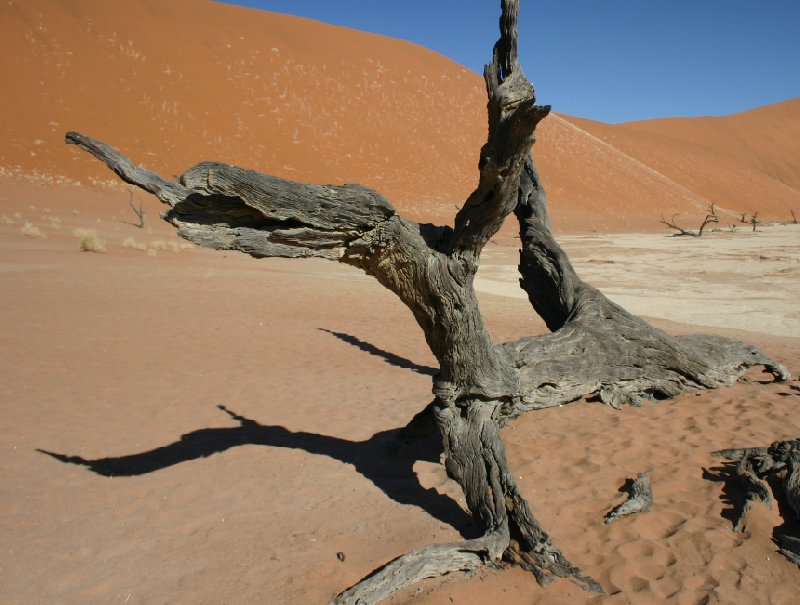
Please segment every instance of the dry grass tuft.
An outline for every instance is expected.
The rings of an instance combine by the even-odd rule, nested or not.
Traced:
[[[123,248],[128,248],[137,250],[141,251],[145,251],[147,247],[144,242],[138,242],[133,238],[126,238],[122,243]]]
[[[37,227],[26,221],[24,225],[21,230],[21,233],[26,236],[43,239],[46,238],[46,234]]]
[[[123,247],[137,250],[145,252],[150,256],[156,257],[159,251],[166,250],[170,250],[175,253],[179,253],[185,250],[193,249],[195,245],[185,242],[169,242],[160,239],[147,242],[139,242],[133,238],[128,237],[122,243]]]
[[[4,224],[11,225],[17,224],[16,223],[16,221],[4,214],[0,218]]]
[[[79,237],[79,244],[80,250],[85,251],[101,253],[106,252],[105,242],[98,237],[97,233],[93,230],[76,229],[74,234]]]

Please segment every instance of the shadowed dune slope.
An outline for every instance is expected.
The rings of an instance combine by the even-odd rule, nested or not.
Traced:
[[[5,170],[101,185],[114,181],[96,161],[62,143],[65,130],[76,129],[117,146],[134,160],[167,175],[177,174],[198,161],[214,159],[296,180],[330,183],[357,182],[379,190],[412,218],[446,223],[477,183],[477,158],[486,131],[484,83],[478,75],[440,55],[410,43],[299,18],[199,0],[112,2],[101,0],[13,0],[0,5],[0,46],[6,59],[0,65],[0,75],[5,83],[4,111],[0,115],[0,166]],[[712,120],[682,120],[678,130],[668,121],[612,126],[553,115],[542,124],[536,154],[550,196],[555,228],[562,231],[659,229],[660,212],[697,216],[708,199],[737,212],[759,208],[766,218],[788,216],[788,208],[800,209],[797,153],[798,103]],[[536,65],[526,65],[528,76],[536,82]],[[736,149],[728,142],[729,137],[739,137]]]

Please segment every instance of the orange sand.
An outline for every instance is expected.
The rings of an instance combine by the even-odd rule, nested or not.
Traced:
[[[154,199],[137,194],[147,213],[146,229],[136,229],[126,192],[98,162],[62,143],[65,130],[76,129],[107,142],[168,177],[205,158],[225,161],[298,180],[363,183],[385,193],[408,217],[446,223],[476,184],[478,151],[485,137],[485,97],[480,77],[445,58],[405,42],[205,1],[10,0],[0,5],[0,73],[5,93],[0,120],[0,407],[0,602],[12,604],[323,603],[390,558],[426,544],[455,540],[471,531],[459,488],[445,477],[432,442],[418,452],[420,460],[385,456],[392,433],[429,401],[433,360],[411,315],[394,296],[357,271],[322,261],[263,260],[181,246]],[[536,514],[569,559],[603,584],[606,596],[584,594],[566,580],[543,589],[520,570],[458,575],[419,584],[390,598],[394,604],[723,603],[795,604],[800,574],[770,542],[778,511],[755,507],[748,537],[731,533],[728,494],[709,451],[800,436],[796,410],[800,385],[786,385],[746,384],[620,412],[588,402],[524,416],[503,431],[511,466]],[[536,150],[557,233],[629,232],[627,236],[573,236],[564,240],[581,272],[625,304],[675,333],[709,329],[755,342],[800,376],[796,244],[775,240],[777,231],[666,244],[661,212],[696,227],[709,200],[722,207],[724,228],[736,212],[760,211],[762,218],[788,220],[790,208],[799,213],[797,100],[721,119],[662,121],[610,126],[555,114],[542,123]],[[498,341],[545,329],[515,289],[513,224],[486,251],[478,285],[485,318]],[[652,473],[656,500],[652,512],[603,525],[603,514],[623,499],[617,488],[641,470]],[[79,251],[75,229],[95,230],[107,249],[105,255]],[[38,451],[94,459],[106,476]],[[762,250],[740,249],[738,236],[755,238]],[[696,325],[667,324],[667,317]]]
[[[15,224],[0,223],[0,267],[2,271],[2,410],[0,594],[4,603],[321,603],[392,557],[428,543],[454,540],[471,530],[458,487],[445,477],[431,444],[421,450],[422,460],[388,458],[383,451],[390,436],[429,400],[432,358],[409,312],[388,292],[357,271],[325,261],[254,260],[239,254],[162,248],[178,239],[156,220],[150,201],[145,231],[123,222],[134,219],[125,195],[4,180],[0,189],[0,213]],[[522,571],[482,571],[471,579],[458,575],[421,584],[393,596],[391,603],[723,603],[792,603],[800,586],[799,571],[776,552],[770,538],[778,513],[757,505],[752,514],[750,536],[735,536],[724,512],[730,507],[708,452],[725,447],[762,444],[800,434],[796,414],[800,385],[746,384],[619,412],[598,404],[581,403],[524,416],[503,431],[511,465],[536,514],[568,557],[603,584],[607,596],[588,595],[565,580],[543,589]],[[482,292],[480,303],[498,341],[544,329],[524,300]],[[652,512],[603,525],[603,514],[623,499],[617,491],[625,479],[643,470],[652,473],[656,500]],[[103,476],[39,453],[36,448],[94,459],[150,452],[168,448],[128,462],[134,476]],[[727,331],[759,345],[800,375],[797,333],[783,337]],[[107,245],[106,254],[79,252],[74,228],[94,228]],[[156,248],[156,256],[121,245],[127,237]],[[40,228],[46,240],[20,234],[25,220]],[[259,424],[246,430],[218,405]],[[698,330],[659,320],[675,333]],[[658,291],[657,303],[671,295]]]
[[[4,111],[0,113],[0,169],[92,184],[115,182],[105,168],[93,159],[62,144],[65,130],[78,130],[120,148],[133,159],[169,177],[202,160],[224,161],[290,179],[324,183],[358,182],[382,192],[411,219],[447,223],[477,183],[479,150],[486,137],[485,86],[480,76],[438,54],[409,43],[303,19],[201,0],[110,2],[104,0],[11,0],[0,4],[0,79],[4,84]],[[535,153],[549,196],[556,232],[660,231],[659,217],[676,215],[684,227],[698,226],[710,201],[723,211],[722,228],[735,221],[735,214],[758,211],[764,220],[789,220],[792,208],[800,216],[799,142],[800,99],[722,118],[667,120],[612,126],[554,114],[541,123]],[[535,86],[536,65],[522,65]]]

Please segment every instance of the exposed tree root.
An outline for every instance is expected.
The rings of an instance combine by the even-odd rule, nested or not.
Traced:
[[[394,592],[423,579],[439,577],[457,571],[468,572],[497,561],[498,553],[503,551],[508,543],[508,534],[498,531],[487,536],[473,540],[451,544],[427,546],[397,558],[377,570],[349,589],[341,593],[332,601],[330,605],[369,605],[380,602]]]
[[[711,455],[730,461],[738,461],[736,472],[745,492],[746,500],[740,511],[735,514],[734,531],[747,531],[746,516],[755,501],[760,501],[771,506],[772,497],[768,486],[772,486],[775,497],[786,505],[780,507],[785,520],[789,514],[794,517],[793,521],[800,522],[800,439],[783,441],[775,441],[768,447],[762,447],[720,450]],[[775,538],[780,550],[791,562],[800,565],[800,536],[780,535]]]
[[[535,519],[525,499],[520,495],[506,459],[504,446],[499,434],[496,418],[500,402],[474,399],[457,403],[436,402],[429,410],[442,433],[447,474],[462,486],[469,508],[477,523],[488,530],[484,537],[462,543],[426,547],[397,558],[337,597],[336,604],[374,603],[395,591],[421,579],[437,577],[455,571],[469,571],[486,564],[498,564],[502,559],[532,572],[541,585],[545,585],[557,577],[570,578],[586,590],[603,592],[598,583],[586,577],[564,557]]]

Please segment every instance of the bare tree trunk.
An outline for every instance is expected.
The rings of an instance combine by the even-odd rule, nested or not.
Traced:
[[[171,206],[165,217],[185,239],[210,248],[241,251],[256,257],[320,257],[357,266],[396,294],[410,308],[441,368],[433,383],[434,401],[409,424],[402,436],[406,443],[437,428],[442,435],[447,473],[464,489],[469,510],[482,530],[482,538],[456,544],[427,547],[394,560],[337,598],[335,603],[372,603],[419,579],[498,562],[503,558],[532,571],[542,584],[554,577],[571,577],[590,591],[601,589],[564,558],[537,522],[515,484],[497,428],[524,411],[558,405],[593,395],[614,406],[670,396],[686,390],[715,387],[736,380],[748,366],[763,364],[780,379],[788,379],[788,371],[750,346],[720,337],[673,338],[624,311],[578,277],[550,232],[545,197],[530,151],[537,123],[549,113],[549,107],[536,105],[534,91],[517,63],[517,0],[503,0],[499,40],[484,74],[488,96],[489,137],[480,154],[480,182],[455,217],[454,228],[416,224],[401,217],[387,199],[364,187],[301,184],[218,163],[201,163],[182,174],[179,182],[169,181],[132,163],[115,149],[79,133],[67,132],[66,139],[99,158],[126,182],[140,186]],[[521,285],[553,334],[498,345],[492,342],[483,322],[473,284],[482,249],[512,211],[519,220],[523,247],[520,261]]]

